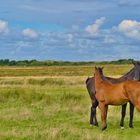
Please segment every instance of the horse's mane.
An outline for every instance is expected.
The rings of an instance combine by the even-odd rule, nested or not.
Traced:
[[[131,70],[121,77],[121,78],[124,77],[133,76],[134,72],[134,69],[136,68],[132,68]]]
[[[118,79],[119,78],[114,78],[106,76],[105,77],[102,71],[102,79],[105,80],[114,80],[112,81],[117,80],[125,79],[125,80],[129,79],[133,79],[134,73],[134,68],[135,70],[134,66],[131,70],[124,75],[122,76]]]

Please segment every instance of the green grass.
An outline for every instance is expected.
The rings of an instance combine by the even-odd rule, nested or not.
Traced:
[[[119,126],[121,114],[121,107],[109,107],[108,116],[108,128],[102,133],[101,128],[100,112],[101,111],[97,110],[97,115],[99,123],[99,127],[90,126],[89,123],[90,107],[91,105],[89,96],[85,87],[85,82],[86,76],[67,76],[47,78],[39,77],[23,77],[20,74],[20,78],[4,78],[4,77],[0,79],[0,139],[5,140],[69,140],[131,140],[139,140],[140,136],[140,114],[135,111],[134,116],[134,128],[132,129],[128,128],[129,120],[129,108],[127,111],[125,122],[125,129],[121,130]],[[123,67],[120,71],[126,71],[127,67]],[[77,67],[72,67],[74,72],[75,68]],[[116,65],[111,69],[115,69]],[[116,75],[120,75],[117,72]],[[106,68],[107,75],[108,73]]]
[[[96,66],[92,65],[94,66],[55,66],[37,67],[0,67],[0,76],[92,76],[94,71],[94,67]],[[113,75],[113,76],[117,75],[121,75],[124,74],[130,70],[133,66],[131,65],[116,65],[109,64],[105,65],[100,65],[105,67],[104,70],[105,74]]]

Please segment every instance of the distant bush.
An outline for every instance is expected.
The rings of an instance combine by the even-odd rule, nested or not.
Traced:
[[[86,65],[102,64],[129,64],[133,63],[131,62],[135,60],[131,59],[121,59],[113,61],[81,61],[77,62],[65,61],[58,61],[48,60],[44,61],[32,60],[20,60],[20,61],[5,59],[0,59],[0,66],[71,66]]]

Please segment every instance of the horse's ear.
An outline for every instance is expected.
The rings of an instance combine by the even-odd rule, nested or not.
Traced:
[[[104,68],[105,67],[101,67],[102,71]]]
[[[95,65],[95,70],[97,70],[97,67]]]

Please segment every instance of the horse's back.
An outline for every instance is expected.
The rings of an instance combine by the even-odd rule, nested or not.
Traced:
[[[117,84],[121,82],[120,78],[115,78],[109,77],[105,77],[105,81],[106,80],[113,84]]]

